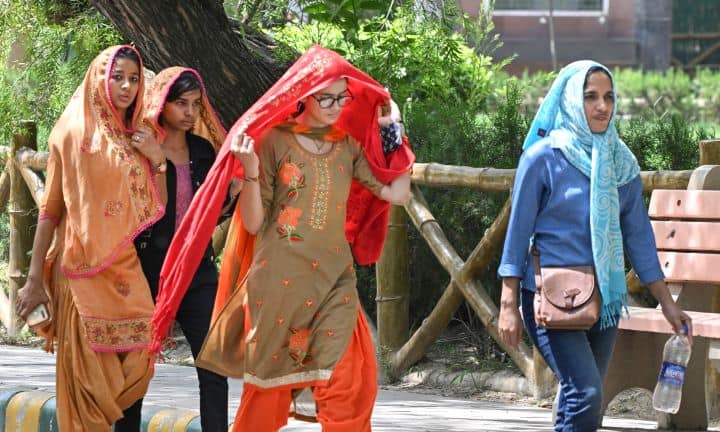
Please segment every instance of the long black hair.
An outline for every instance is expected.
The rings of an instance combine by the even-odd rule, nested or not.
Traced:
[[[115,63],[119,59],[127,59],[133,61],[137,66],[139,71],[142,75],[141,65],[141,61],[137,53],[134,49],[127,47],[121,47],[117,52],[113,61],[113,68]],[[137,98],[137,94],[135,98],[126,111],[125,120],[126,122],[130,122],[134,113],[136,106]]]

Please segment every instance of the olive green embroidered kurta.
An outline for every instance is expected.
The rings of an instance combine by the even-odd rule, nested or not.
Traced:
[[[245,382],[265,388],[326,380],[330,378],[333,368],[345,350],[357,320],[358,300],[352,254],[345,237],[346,205],[352,179],[356,179],[378,196],[383,185],[374,176],[359,145],[349,137],[335,143],[328,153],[319,155],[306,151],[292,134],[275,128],[266,133],[260,146],[260,185],[265,221],[258,235],[253,263],[247,279],[248,306],[251,326],[246,339]]]

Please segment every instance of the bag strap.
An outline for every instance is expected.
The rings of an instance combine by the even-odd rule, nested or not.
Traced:
[[[534,244],[532,250],[534,272],[534,276],[536,288],[536,292],[540,292],[543,284],[542,281],[542,276],[540,268],[539,253],[536,246]]]

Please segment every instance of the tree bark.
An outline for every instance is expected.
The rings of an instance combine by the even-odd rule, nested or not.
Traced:
[[[123,35],[133,42],[140,52],[147,67],[156,71],[175,65],[191,67],[197,70],[203,78],[209,97],[221,120],[227,128],[278,79],[287,67],[273,58],[272,51],[273,40],[247,27],[238,30],[240,24],[228,18],[224,10],[222,0],[185,0],[181,2],[166,0],[131,0],[125,1],[103,0],[91,0],[91,4],[116,26]]]

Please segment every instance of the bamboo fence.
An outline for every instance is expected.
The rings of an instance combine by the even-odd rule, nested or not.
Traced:
[[[434,163],[416,163],[413,169],[411,198],[405,207],[392,207],[385,248],[377,267],[377,291],[378,341],[391,375],[397,376],[421,359],[448,324],[463,301],[467,301],[485,327],[486,331],[502,347],[524,375],[534,383],[536,396],[541,396],[552,391],[552,375],[538,353],[522,342],[518,350],[511,350],[500,340],[497,327],[499,311],[480,281],[491,259],[500,254],[510,213],[509,199],[469,256],[463,261],[443,232],[441,222],[435,219],[419,187],[462,187],[484,192],[510,192],[516,170],[443,165]],[[16,336],[22,327],[13,307],[18,289],[25,285],[37,218],[37,209],[44,193],[44,181],[42,173],[47,167],[48,153],[37,151],[36,125],[30,121],[23,121],[19,126],[9,148],[0,146],[0,160],[4,167],[0,176],[0,211],[8,210],[10,225],[10,253],[8,271],[8,293],[0,288],[0,319],[10,336]],[[409,328],[409,275],[407,223],[408,217],[452,279],[432,311],[412,334]],[[641,173],[643,188],[647,192],[657,189],[685,189],[693,171],[681,171],[647,171]],[[700,145],[700,165],[720,164],[720,141],[702,141]],[[220,225],[213,236],[213,246],[217,252],[223,246],[228,225]],[[638,292],[642,289],[633,275],[628,274],[631,292]]]

